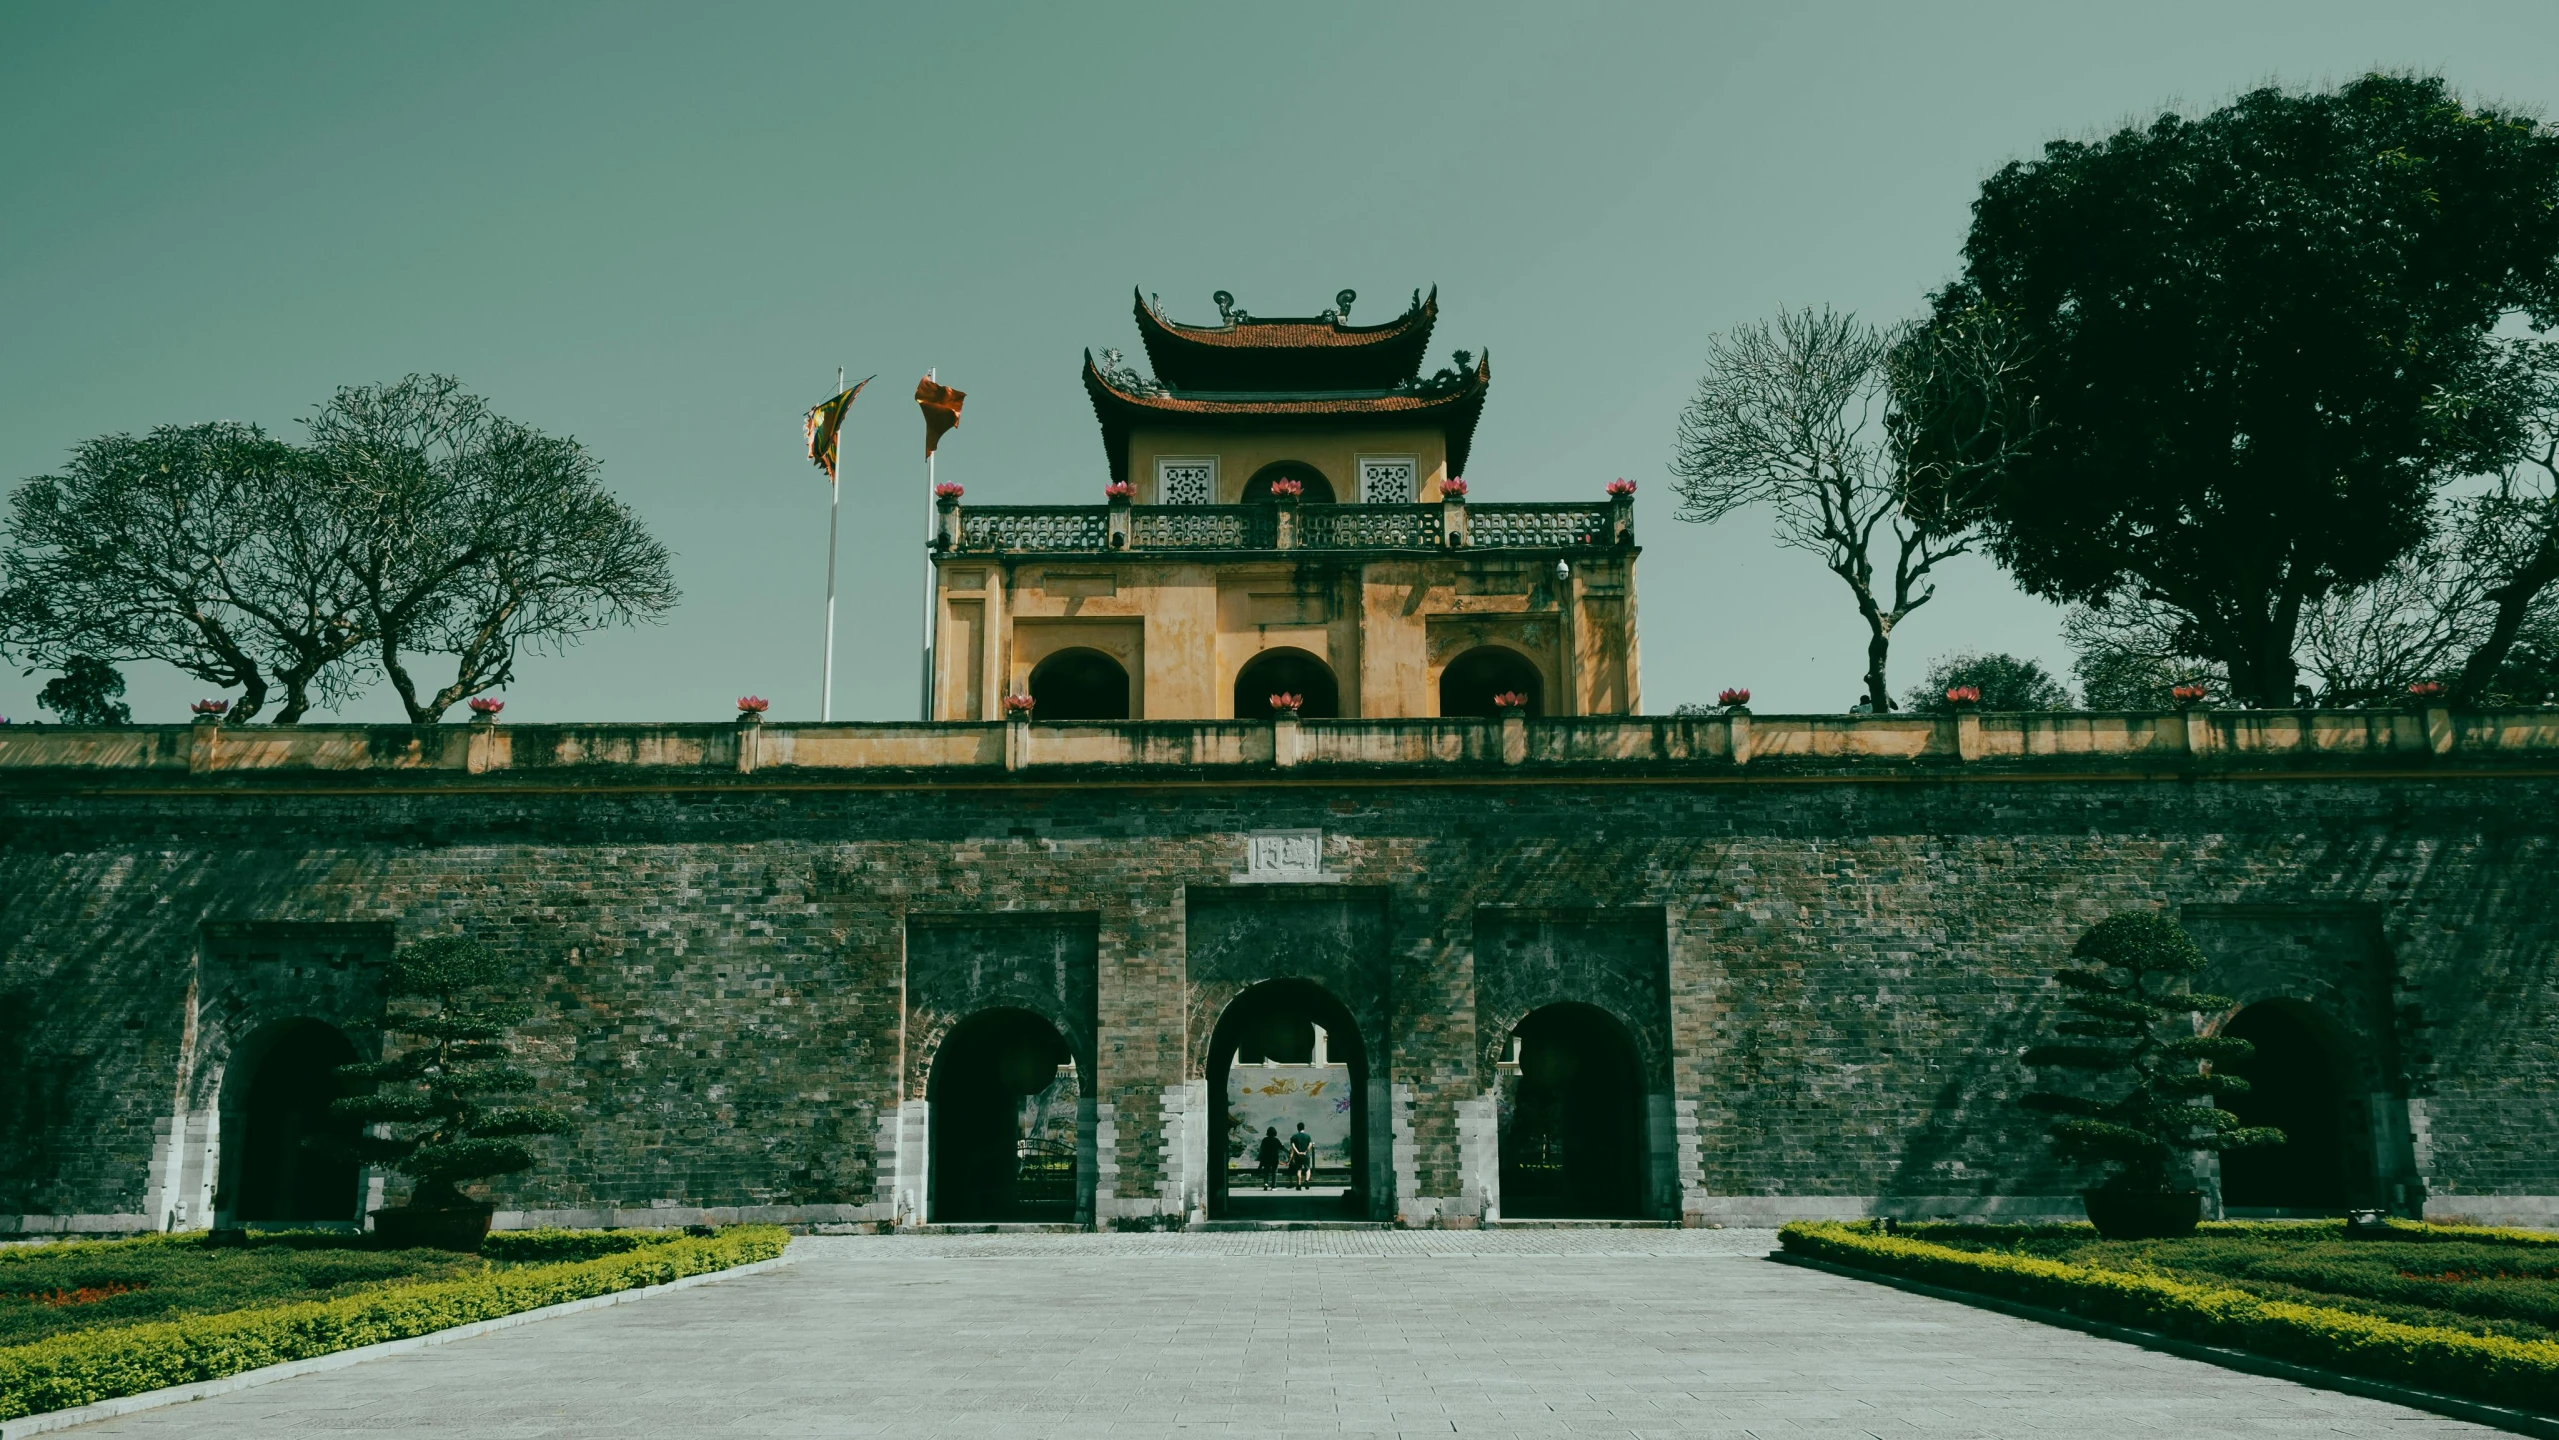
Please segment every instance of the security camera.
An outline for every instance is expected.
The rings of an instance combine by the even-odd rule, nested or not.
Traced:
[[[1555,571],[1557,582],[1567,581],[1570,576],[1570,567],[1567,561],[1559,559],[1556,564]]]

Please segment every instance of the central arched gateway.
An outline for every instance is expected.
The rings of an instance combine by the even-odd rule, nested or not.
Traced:
[[[1131,717],[1131,686],[1128,672],[1117,660],[1097,649],[1078,647],[1058,651],[1041,660],[1028,677],[1028,690],[1035,703],[1034,716],[1041,721],[1088,720],[1123,720]]]
[[[1362,1219],[1370,1215],[1367,1052],[1359,1028],[1348,1009],[1323,986],[1300,978],[1251,984],[1226,1007],[1211,1038],[1208,1069],[1212,1092],[1208,1208],[1211,1219]],[[1263,1191],[1254,1175],[1257,1143],[1275,1126],[1283,1143],[1303,1124],[1314,1139],[1313,1184]]]
[[[1500,1116],[1501,1209],[1506,1218],[1604,1219],[1643,1217],[1646,1182],[1645,1097],[1641,1063],[1630,1035],[1612,1015],[1588,1004],[1558,1003],[1531,1012],[1513,1032]]]
[[[927,1088],[931,1158],[927,1207],[934,1222],[1072,1222],[1078,1209],[1078,1118],[1080,1086],[1071,1048],[1052,1023],[1031,1010],[1007,1007],[978,1012],[953,1029],[934,1058]]]

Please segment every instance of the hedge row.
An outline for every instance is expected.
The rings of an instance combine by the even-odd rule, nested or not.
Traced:
[[[2401,1323],[2329,1308],[2266,1299],[2238,1290],[2010,1254],[1969,1252],[1827,1222],[1789,1224],[1780,1231],[1787,1252],[1949,1288],[1971,1291],[2285,1360],[2526,1409],[2559,1411],[2559,1342],[2532,1342]]]
[[[299,1360],[774,1258],[788,1245],[788,1233],[774,1226],[746,1226],[705,1237],[677,1239],[591,1260],[498,1269],[465,1279],[390,1286],[335,1300],[312,1301],[69,1334],[0,1350],[0,1421]]]

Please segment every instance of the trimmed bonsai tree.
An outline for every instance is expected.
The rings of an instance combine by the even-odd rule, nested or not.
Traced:
[[[2186,988],[2207,960],[2190,936],[2166,916],[2147,910],[2114,915],[2090,928],[2072,948],[2074,963],[2055,972],[2071,1016],[2054,1026],[2061,1039],[2028,1049],[2022,1060],[2029,1067],[2079,1076],[2082,1083],[2067,1090],[2039,1087],[2020,1102],[2029,1109],[2055,1117],[2048,1133],[2064,1160],[2113,1166],[2099,1193],[2160,1195],[2186,1191],[2188,1155],[2283,1143],[2282,1130],[2247,1126],[2215,1102],[2247,1088],[2247,1081],[2217,1068],[2249,1057],[2255,1048],[2244,1039],[2196,1033],[2199,1014],[2230,1009],[2235,1001]]]
[[[411,1179],[410,1210],[486,1213],[487,1207],[462,1193],[468,1182],[526,1170],[536,1161],[526,1139],[563,1132],[567,1120],[555,1111],[519,1102],[532,1087],[531,1077],[511,1060],[506,1032],[530,1013],[530,1004],[500,998],[496,988],[505,977],[501,958],[476,940],[442,936],[409,946],[394,956],[387,979],[394,1006],[384,1028],[411,1041],[388,1059],[345,1065],[337,1071],[347,1096],[332,1103],[332,1113],[358,1121],[367,1130],[353,1142],[358,1158]]]

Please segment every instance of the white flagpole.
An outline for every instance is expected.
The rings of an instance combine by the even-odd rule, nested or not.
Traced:
[[[830,473],[830,518],[826,592],[825,647],[822,670],[821,721],[831,721],[832,678],[836,619],[836,587],[838,519],[840,512],[840,480],[837,474]],[[843,393],[844,371],[839,366],[837,397]],[[838,466],[840,471],[842,452],[839,423],[838,436]]]
[[[923,573],[922,636],[922,662],[920,720],[932,720],[932,698],[935,594],[934,573],[930,537],[938,522],[937,510],[935,456],[928,448],[926,507],[928,545],[925,552]],[[937,380],[938,368],[927,371],[927,380]]]

